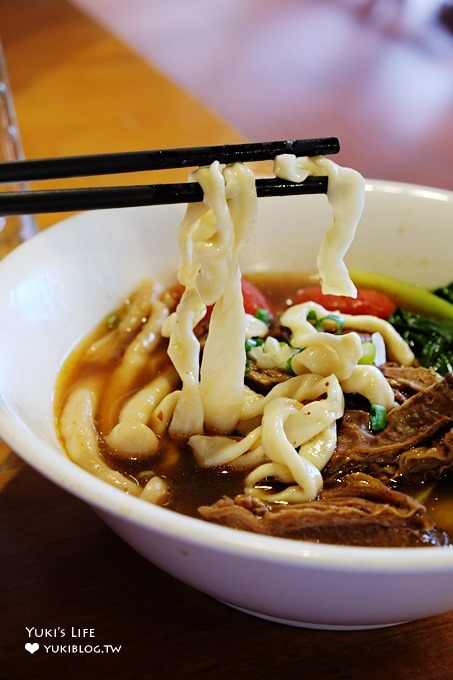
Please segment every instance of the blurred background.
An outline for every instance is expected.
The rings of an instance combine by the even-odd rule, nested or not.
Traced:
[[[192,0],[73,0],[73,4],[84,10],[119,36],[167,76],[187,90],[248,138],[259,140],[275,138],[338,135],[342,143],[342,162],[352,165],[367,176],[417,182],[453,189],[453,9],[439,0]]]

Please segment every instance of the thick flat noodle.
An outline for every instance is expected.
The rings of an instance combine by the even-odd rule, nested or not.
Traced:
[[[103,459],[99,446],[99,440],[95,424],[95,416],[99,389],[95,379],[79,386],[70,396],[64,408],[61,418],[61,435],[69,457],[72,461],[92,474],[115,487],[133,495],[140,495],[140,487],[126,476],[108,466]]]
[[[213,505],[200,507],[199,511],[204,519],[232,528],[280,537],[334,544],[363,546],[396,547],[448,545],[447,536],[435,528],[423,505],[408,495],[390,489],[370,476],[358,473],[350,475],[330,489],[326,488],[319,498],[310,502],[291,505],[267,505],[258,499],[242,495],[233,499],[225,497]]]
[[[192,175],[202,186],[204,198],[203,204],[189,206],[179,230],[181,261],[178,274],[179,281],[185,288],[175,314],[163,330],[163,334],[170,336],[168,353],[182,381],[182,386],[170,428],[171,435],[185,437],[206,431],[226,434],[234,429],[242,409],[244,359],[245,317],[241,289],[241,278],[239,260],[242,247],[251,235],[256,221],[256,191],[254,174],[246,166],[236,163],[222,170],[217,160],[206,168],[201,168]],[[194,329],[204,316],[207,305],[214,305],[210,319],[208,335],[204,340],[200,366],[201,345]]]
[[[133,292],[130,298],[119,311],[119,322],[116,328],[110,332],[105,334],[88,348],[84,356],[84,360],[97,364],[106,364],[116,357],[121,356],[136,334],[142,327],[144,318],[150,314],[152,301],[155,300],[157,289],[152,279],[145,279]]]
[[[359,364],[364,351],[359,334],[355,330],[340,335],[317,330],[309,318],[313,313],[318,320],[328,316],[332,313],[317,302],[307,301],[287,308],[280,317],[280,323],[291,331],[291,345],[302,350],[291,359],[291,368],[297,374],[308,372],[324,375],[332,373],[339,379],[344,393],[362,394],[370,403],[382,405],[388,412],[394,405],[394,394],[387,380],[377,366]],[[341,315],[344,326],[369,332],[379,332],[383,337],[387,353],[404,365],[410,365],[413,361],[413,354],[407,344],[385,320],[367,315],[345,315]]]
[[[338,430],[337,447],[324,472],[325,478],[332,478],[345,473],[358,470],[372,470],[377,474],[380,469],[379,476],[388,478],[403,474],[403,469],[399,468],[398,459],[399,455],[414,448],[421,447],[426,451],[432,448],[432,440],[441,438],[453,425],[453,373],[447,376],[424,391],[416,393],[400,406],[396,407],[389,413],[387,424],[384,430],[376,434],[369,431],[368,414],[362,411],[346,411]],[[440,456],[442,460],[439,466],[439,474],[452,465],[450,446],[445,449],[448,454]],[[431,456],[431,468],[435,459]]]
[[[310,173],[314,176],[324,175],[328,176],[327,198],[332,210],[332,221],[322,240],[317,259],[317,265],[323,292],[339,295],[345,295],[356,297],[357,293],[356,287],[350,278],[347,268],[343,260],[352,242],[363,211],[365,191],[365,183],[363,177],[356,171],[349,168],[341,167],[329,159],[322,157],[307,157],[297,158],[290,154],[281,154],[275,158],[274,169],[276,176],[298,182],[303,181]]]

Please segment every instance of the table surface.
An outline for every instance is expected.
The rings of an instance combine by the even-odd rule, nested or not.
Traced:
[[[264,677],[280,671],[321,679],[406,678],[450,679],[453,662],[453,613],[404,625],[371,631],[335,632],[292,628],[250,617],[230,608],[181,583],[152,566],[117,538],[86,505],[54,486],[6,450],[0,450],[0,581],[2,610],[0,617],[0,677],[5,679],[43,677],[88,678],[184,677]],[[0,30],[8,63],[26,155],[30,157],[239,141],[242,135],[143,60],[120,41],[69,4],[58,0],[1,0],[0,5]],[[98,656],[83,654],[29,655],[24,649],[28,628],[49,629],[94,628],[97,642],[121,646],[121,651]],[[58,216],[40,218],[40,227],[48,227]]]

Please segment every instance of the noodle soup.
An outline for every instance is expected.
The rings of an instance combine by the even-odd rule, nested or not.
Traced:
[[[453,537],[450,508],[446,499],[451,492],[451,453],[441,457],[441,449],[433,451],[436,443],[451,425],[447,416],[437,429],[415,442],[386,441],[388,455],[372,452],[376,441],[367,441],[367,458],[353,461],[329,462],[323,472],[327,482],[315,499],[293,499],[285,494],[292,484],[269,474],[244,493],[250,470],[257,467],[253,448],[225,463],[206,465],[197,458],[189,439],[169,434],[169,406],[164,401],[180,390],[180,381],[167,354],[168,340],[160,336],[159,328],[174,310],[182,295],[179,284],[157,294],[153,283],[146,281],[117,310],[113,310],[68,359],[59,377],[56,404],[58,431],[66,450],[78,464],[125,491],[178,512],[253,531],[262,530],[245,512],[250,512],[243,498],[254,497],[261,517],[265,507],[279,515],[279,528],[265,528],[268,533],[325,542],[368,545],[443,545]],[[267,274],[244,276],[244,305],[260,319],[268,317],[268,335],[276,338],[284,349],[289,330],[279,322],[283,313],[301,300],[314,295],[313,280],[298,274]],[[402,415],[412,402],[417,409],[416,396],[438,387],[442,377],[427,367],[400,367],[384,354],[377,361],[381,373],[392,387],[394,410],[403,407]],[[294,373],[284,364],[259,369],[248,350],[243,383],[264,398],[266,394],[293,379]],[[337,306],[372,305],[380,313],[389,315],[397,306],[387,297],[366,291],[364,300],[336,299],[337,309],[331,309],[323,330],[337,337],[337,323],[344,316]],[[67,403],[78,394],[82,399],[77,420],[79,428],[88,404],[92,410],[83,437],[71,442],[68,427]],[[342,424],[347,418],[370,413],[370,401],[354,392],[346,394],[345,410],[337,424],[341,449]],[[249,436],[254,424],[243,424],[227,435],[234,444]],[[125,443],[111,436],[120,421],[126,422],[132,418]],[[196,333],[203,345],[209,322],[206,318],[197,325]],[[220,507],[225,497],[239,500],[238,508]],[[145,426],[156,433],[156,443],[140,435]],[[311,504],[314,511],[323,513],[323,520],[307,516]],[[283,522],[286,507],[292,515],[289,527]],[[370,343],[371,333],[362,333],[362,344]],[[212,432],[212,438],[224,446],[219,433]],[[370,512],[376,515],[371,522],[362,516]],[[377,440],[378,431],[368,436]],[[74,411],[70,409],[69,419],[74,418]]]
[[[240,259],[253,235],[257,218],[256,178],[248,167],[238,163],[222,168],[217,161],[193,174],[203,189],[204,202],[188,206],[178,231],[179,254],[178,285],[163,291],[159,281],[144,280],[80,348],[62,392],[57,418],[59,436],[70,458],[93,474],[130,495],[236,529],[317,542],[393,547],[449,545],[448,527],[438,526],[418,498],[425,500],[451,470],[453,458],[453,377],[451,328],[433,319],[413,320],[410,309],[397,309],[395,297],[378,289],[390,280],[374,275],[378,290],[365,284],[359,291],[344,261],[360,221],[364,204],[364,180],[356,171],[341,167],[324,158],[300,159],[285,154],[275,159],[275,174],[298,183],[311,173],[328,175],[327,199],[332,209],[332,221],[322,237],[316,260],[315,288],[280,287],[279,303],[241,274]],[[405,283],[390,281],[389,290],[406,292],[409,303],[422,302],[420,310],[453,316],[451,302],[428,292],[423,296]],[[423,335],[428,327],[435,340],[430,351]],[[274,299],[278,287],[268,279],[264,286]],[[420,484],[425,493],[404,493]]]

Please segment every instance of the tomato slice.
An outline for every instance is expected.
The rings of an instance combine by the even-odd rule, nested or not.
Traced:
[[[312,301],[320,304],[330,311],[338,311],[346,314],[357,315],[373,315],[385,319],[391,315],[396,308],[396,304],[385,294],[379,291],[368,289],[358,289],[358,294],[356,298],[341,296],[323,294],[320,286],[309,286],[298,291],[293,299],[293,304],[297,304],[308,301]]]
[[[261,309],[269,312],[269,318],[273,317],[273,311],[266,297],[259,288],[258,288],[249,280],[243,276],[241,279],[241,285],[244,307],[245,312],[254,316],[256,316],[258,310]],[[209,319],[212,313],[213,305],[207,307],[206,314],[204,318],[205,320]]]
[[[266,297],[250,280],[243,276],[241,280],[241,285],[245,312],[254,316],[255,316],[258,310],[261,309],[266,310],[272,317],[273,311]]]

